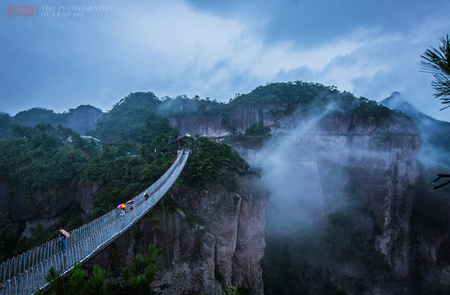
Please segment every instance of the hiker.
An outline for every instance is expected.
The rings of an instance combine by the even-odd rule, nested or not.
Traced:
[[[64,252],[65,252],[66,248],[66,236],[62,234],[59,235],[59,240],[58,238],[60,245],[61,251]]]
[[[124,216],[126,213],[125,208],[122,208],[121,211],[120,216]]]
[[[130,207],[130,211],[131,213],[134,209],[133,203],[131,203]]]

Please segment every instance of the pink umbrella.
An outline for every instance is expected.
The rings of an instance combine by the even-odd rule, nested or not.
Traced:
[[[65,236],[68,238],[70,237],[70,234],[66,231],[62,229],[60,229],[60,232]]]
[[[125,204],[121,204],[116,208],[124,208],[127,206]]]
[[[127,204],[134,203],[134,200],[129,200],[127,203]]]

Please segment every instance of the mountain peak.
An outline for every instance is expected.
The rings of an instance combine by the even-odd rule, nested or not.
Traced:
[[[411,115],[408,113],[412,112],[415,114],[419,112],[417,109],[403,98],[400,92],[393,92],[390,96],[380,102],[380,104],[381,104],[391,109],[396,109],[401,111],[409,115]]]
[[[390,96],[380,102],[380,104],[394,110],[399,110],[406,114],[412,119],[418,123],[417,120],[421,120],[425,119],[437,121],[439,121],[421,112],[415,107],[404,99],[400,92],[393,92]]]

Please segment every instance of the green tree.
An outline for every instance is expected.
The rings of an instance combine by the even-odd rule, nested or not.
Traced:
[[[64,278],[61,272],[51,267],[45,277],[46,282],[50,284],[50,289],[47,293],[51,295],[61,294],[76,295],[105,295],[110,293],[111,286],[108,286],[106,282],[110,274],[98,266],[100,265],[94,265],[92,273],[89,275],[87,270],[83,269],[80,263],[75,263],[72,274],[68,278]],[[136,295],[143,294],[152,294],[151,285],[154,279],[157,269],[156,262],[163,251],[161,248],[157,249],[155,244],[150,244],[147,253],[143,256],[138,254],[130,266],[123,269],[122,278],[126,284],[122,288],[113,292],[115,294],[132,294]],[[39,290],[36,294],[43,295],[43,291]]]
[[[92,274],[87,282],[87,286],[90,294],[100,295],[104,295],[108,294],[108,288],[106,282],[106,280],[110,274],[103,269],[101,269],[99,265],[94,265]]]
[[[87,278],[88,274],[87,270],[83,269],[80,264],[81,263],[75,263],[72,274],[69,279],[68,286],[69,287],[67,291],[69,291],[71,295],[72,294],[85,294],[87,289]]]
[[[0,138],[8,138],[13,136],[13,130],[15,126],[12,119],[10,115],[6,113],[0,112]]]
[[[64,279],[61,274],[61,271],[56,270],[52,265],[48,271],[44,278],[46,282],[50,284],[51,291],[50,295],[57,294],[62,294],[66,288]]]
[[[424,54],[420,56],[424,59],[421,62],[422,69],[426,72],[433,74],[434,79],[435,79],[432,83],[432,87],[436,90],[435,97],[442,99],[442,104],[446,104],[450,103],[450,42],[449,35],[447,35],[446,38],[441,38],[440,40],[442,43],[438,49],[432,47],[426,50]],[[449,105],[440,110],[450,107]]]
[[[422,68],[426,72],[433,74],[434,80],[432,83],[432,87],[436,90],[435,97],[440,99],[442,104],[450,104],[450,43],[449,34],[444,38],[439,39],[442,43],[438,49],[431,47],[431,49],[427,49],[423,55],[420,56],[425,60],[421,61]],[[449,178],[450,174],[437,174],[438,178],[432,182],[434,182],[442,178]],[[450,181],[448,181],[430,189],[432,190],[437,189],[450,183]],[[445,106],[442,110],[450,107],[450,105]]]
[[[9,258],[12,254],[13,249],[15,248],[16,242],[16,238],[15,227],[13,223],[0,212],[0,261],[3,261]]]
[[[80,263],[75,263],[72,274],[68,278],[64,278],[61,273],[52,266],[45,277],[46,282],[50,284],[50,289],[48,293],[51,295],[61,294],[76,295],[104,295],[108,294],[108,287],[106,283],[106,280],[110,274],[103,269],[100,268],[99,265],[94,265],[92,274],[88,276],[88,271],[82,268]],[[36,294],[41,295],[45,293],[39,290]]]
[[[225,293],[221,293],[221,295],[240,295],[240,294],[237,289],[237,288],[233,286],[229,286],[226,291]]]
[[[239,153],[230,146],[224,143],[217,143],[205,137],[202,137],[197,134],[195,137],[195,145],[192,156],[190,158],[187,166],[181,176],[180,182],[187,186],[195,188],[203,188],[206,183],[210,183],[214,184],[221,183],[231,188],[235,185],[235,181],[238,176],[238,172],[249,167],[246,161],[240,157]]]
[[[154,279],[156,272],[158,268],[155,263],[162,252],[162,249],[156,249],[156,244],[150,244],[148,251],[144,257],[138,254],[133,262],[130,266],[123,269],[123,275],[122,277],[126,284],[126,288],[122,289],[120,294],[152,294],[151,287],[150,286]]]

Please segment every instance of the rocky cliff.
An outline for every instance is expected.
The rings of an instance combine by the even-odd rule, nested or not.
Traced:
[[[59,216],[74,204],[76,200],[74,191],[60,189],[43,194],[39,190],[30,195],[20,191],[15,192],[11,190],[11,185],[6,181],[0,182],[1,206],[1,212],[7,216],[12,222],[29,221],[39,219],[55,218]]]
[[[298,230],[306,225],[321,232],[341,231],[335,221],[335,215],[344,215],[352,225],[351,231],[361,242],[360,246],[372,250],[362,253],[366,258],[373,257],[372,264],[364,259],[349,258],[327,259],[319,264],[317,259],[311,259],[292,243],[287,245],[293,258],[288,265],[296,279],[297,285],[308,290],[324,291],[323,285],[327,283],[350,294],[360,294],[354,290],[362,290],[368,294],[405,294],[411,286],[407,281],[412,269],[411,215],[413,206],[413,197],[410,188],[416,185],[420,174],[417,156],[420,146],[420,140],[416,124],[406,116],[395,114],[379,118],[358,116],[332,111],[313,116],[293,113],[286,115],[286,110],[275,105],[244,106],[228,114],[228,120],[220,120],[209,117],[192,119],[197,123],[192,124],[182,121],[175,122],[183,133],[199,134],[230,142],[246,160],[263,167],[263,179],[267,184],[271,193],[271,201],[268,211],[268,224],[267,235],[290,237],[298,234]],[[231,135],[245,134],[245,130],[260,120],[268,134],[262,139],[232,141]],[[322,257],[328,257],[329,253],[322,253]],[[312,284],[318,276],[322,278]],[[326,249],[333,252],[333,246]],[[355,210],[355,202],[359,204]]]
[[[292,116],[284,116],[285,108],[275,105],[253,105],[251,106],[244,106],[235,108],[224,115],[220,115],[214,116],[208,115],[192,116],[174,119],[170,119],[171,124],[179,129],[181,134],[189,133],[190,134],[198,134],[212,138],[220,138],[232,136],[240,134],[245,134],[245,130],[260,121],[262,122],[264,126],[270,127],[270,133],[282,132],[292,130]]]
[[[101,121],[103,117],[103,113],[100,109],[89,106],[80,106],[70,112],[67,118],[67,122],[62,126],[68,127],[82,135],[85,135],[87,131],[94,129],[98,121]]]
[[[13,222],[25,223],[26,227],[23,236],[28,237],[30,234],[30,228],[35,228],[38,224],[42,225],[45,230],[58,223],[63,215],[68,213],[73,205],[78,205],[82,210],[86,218],[92,209],[92,197],[97,193],[98,187],[97,185],[92,186],[84,183],[80,183],[75,191],[68,189],[57,189],[42,193],[39,189],[30,195],[22,191],[14,191],[8,181],[0,181],[0,212]]]
[[[132,261],[137,253],[145,253],[149,244],[153,243],[163,250],[159,264],[160,270],[154,284],[156,294],[217,294],[227,286],[234,286],[250,294],[263,294],[263,285],[260,263],[265,247],[264,232],[266,221],[266,209],[268,202],[268,190],[258,178],[248,175],[239,178],[236,190],[230,191],[220,186],[209,186],[200,191],[173,187],[169,194],[175,203],[182,207],[173,213],[163,215],[161,207],[150,214],[89,263],[89,265],[99,264],[103,267],[117,274]]]

